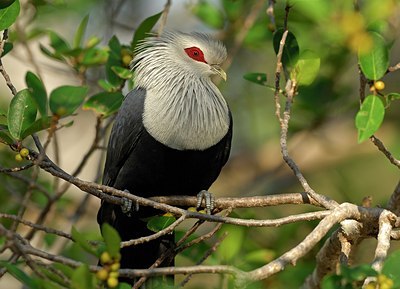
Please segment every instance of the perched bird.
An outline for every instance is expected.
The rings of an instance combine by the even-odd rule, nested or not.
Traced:
[[[226,75],[220,66],[226,58],[226,49],[222,43],[203,33],[185,33],[168,31],[157,37],[148,37],[138,46],[132,65],[135,72],[135,89],[128,93],[117,116],[111,132],[103,178],[103,184],[124,190],[139,196],[146,197],[165,195],[195,195],[203,190],[207,190],[216,179],[229,157],[232,137],[232,117],[226,101],[210,77],[216,74],[226,80]],[[102,201],[97,220],[100,225],[106,222],[113,226],[121,236],[122,240],[133,239],[153,234],[147,227],[145,218],[162,212],[143,206],[129,214],[124,213],[120,206]],[[174,246],[174,235],[170,234],[150,242],[121,249],[121,268],[149,268],[163,252]],[[164,261],[161,266],[173,266],[173,258]]]

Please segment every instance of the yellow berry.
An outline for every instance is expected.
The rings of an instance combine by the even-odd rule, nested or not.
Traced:
[[[120,263],[118,262],[114,263],[110,266],[111,271],[118,271],[120,268]]]
[[[189,207],[187,210],[190,212],[197,212],[197,209],[194,207]]]
[[[20,153],[19,153],[15,155],[15,159],[17,162],[21,162],[23,159],[23,158]]]
[[[132,59],[132,56],[127,54],[123,56],[122,59],[122,63],[126,66],[127,66],[131,63]]]
[[[198,213],[205,214],[206,214],[206,212],[203,208],[202,210],[199,210]]]
[[[364,285],[364,289],[376,289],[376,283],[375,282],[372,282],[368,283],[365,287]]]
[[[172,213],[168,212],[166,213],[162,216],[169,217],[173,217],[174,215]]]
[[[379,90],[383,90],[385,87],[385,83],[382,81],[376,81],[374,84],[375,89],[381,91]]]
[[[23,157],[27,157],[29,154],[29,150],[26,148],[22,148],[19,153],[21,153],[19,154]]]
[[[102,264],[106,264],[111,262],[112,260],[111,255],[107,252],[103,252],[100,257],[100,260]]]
[[[108,278],[109,274],[107,270],[108,269],[103,268],[99,270],[96,274],[96,276],[99,280],[104,281]]]
[[[117,271],[113,271],[109,273],[109,278],[118,278],[119,274],[119,272]]]
[[[111,277],[107,279],[107,283],[108,287],[113,288],[115,288],[118,284],[118,279],[113,277]]]

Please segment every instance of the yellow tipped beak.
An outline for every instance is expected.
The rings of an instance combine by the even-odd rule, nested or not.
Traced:
[[[227,79],[227,75],[225,71],[218,65],[212,65],[212,71],[216,74],[218,74],[225,82]]]

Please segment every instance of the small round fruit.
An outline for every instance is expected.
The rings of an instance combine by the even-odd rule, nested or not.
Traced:
[[[117,287],[118,283],[118,279],[113,277],[111,277],[107,279],[107,286],[111,288],[113,288]]]
[[[384,89],[385,87],[385,83],[382,81],[376,81],[374,84],[375,89],[379,91]]]
[[[26,148],[22,148],[19,153],[22,157],[27,157],[29,154],[29,150]]]
[[[117,271],[113,271],[109,273],[109,278],[118,278],[119,274],[119,272]]]
[[[23,159],[23,158],[20,153],[19,153],[15,155],[15,159],[17,162],[21,162]]]
[[[107,252],[103,252],[100,257],[100,260],[102,264],[106,264],[111,262],[112,260],[111,255]]]
[[[111,271],[118,271],[120,268],[120,263],[118,262],[114,263],[110,266]]]
[[[109,274],[107,270],[108,269],[103,268],[101,269],[96,273],[96,277],[100,280],[103,281],[107,280]]]
[[[128,55],[124,55],[122,58],[122,61],[125,66],[129,66],[129,64],[130,64],[132,60],[132,56]]]

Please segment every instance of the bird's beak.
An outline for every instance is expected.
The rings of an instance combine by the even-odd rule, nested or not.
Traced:
[[[211,65],[211,70],[216,74],[218,74],[225,82],[227,79],[227,75],[225,71],[218,65]]]

